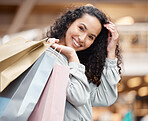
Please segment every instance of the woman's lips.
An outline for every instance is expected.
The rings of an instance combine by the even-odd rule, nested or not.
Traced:
[[[72,38],[74,46],[76,47],[80,47],[80,44],[73,38]]]

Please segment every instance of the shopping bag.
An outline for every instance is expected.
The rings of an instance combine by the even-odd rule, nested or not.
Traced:
[[[15,92],[11,99],[10,100],[0,118],[0,121],[27,121],[27,120],[34,108],[39,99],[44,88],[46,84],[53,67],[54,63],[55,63],[55,59],[51,57],[45,52],[35,63],[31,68],[29,72],[25,75],[24,79],[23,79],[21,84]],[[26,90],[26,91],[23,90],[27,89]],[[29,82],[30,80],[30,84]]]
[[[21,84],[24,80],[25,76],[29,73],[28,72],[32,67],[32,66],[23,73],[16,79],[14,79],[16,80],[12,82],[6,87],[8,88],[6,88],[1,92],[0,93],[0,116],[1,116],[5,109],[12,97],[20,86],[20,89],[23,85],[24,86],[23,89],[24,89],[23,92],[26,92],[29,86],[28,84],[30,84],[31,80],[32,79],[25,80],[25,81],[22,86]],[[34,70],[34,73],[33,72],[33,71],[31,72],[33,75],[35,72],[35,71],[39,64],[39,60],[38,63],[34,66],[37,67],[32,69]]]
[[[53,70],[52,74],[51,74],[47,84],[39,100],[28,120],[29,121],[63,121],[64,115],[65,106],[66,98],[66,88],[68,83],[69,75],[69,67],[67,66],[58,65],[56,64],[53,69]]]
[[[8,84],[18,77],[21,74],[35,62],[41,55],[50,45],[50,44],[45,43],[46,39],[44,39],[40,41],[29,41],[24,39],[20,37],[17,38],[1,46],[0,47],[0,92],[8,86]]]

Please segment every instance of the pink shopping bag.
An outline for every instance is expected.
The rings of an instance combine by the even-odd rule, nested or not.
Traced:
[[[66,88],[68,83],[69,73],[69,68],[68,66],[56,65],[55,65],[53,69],[53,71],[48,80],[46,87],[45,87],[43,92],[34,110],[30,116],[28,120],[29,121],[63,121],[64,115],[65,106],[66,98]]]

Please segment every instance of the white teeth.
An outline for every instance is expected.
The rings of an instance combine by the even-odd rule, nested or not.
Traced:
[[[80,46],[74,39],[73,41],[76,46],[80,47]]]

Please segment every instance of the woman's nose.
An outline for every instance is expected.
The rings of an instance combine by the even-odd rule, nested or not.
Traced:
[[[83,43],[84,42],[86,38],[86,34],[81,34],[79,37],[79,42]]]

